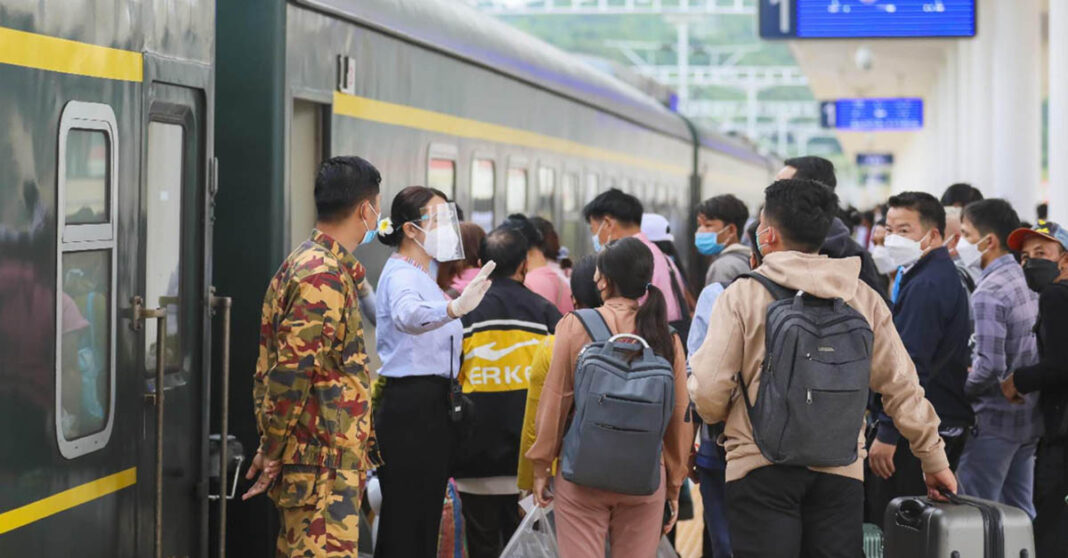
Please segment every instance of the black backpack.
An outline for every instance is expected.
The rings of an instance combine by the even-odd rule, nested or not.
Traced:
[[[874,334],[866,318],[839,298],[831,300],[819,298],[784,287],[757,273],[750,273],[739,276],[759,281],[776,299],[767,307],[765,354],[755,404],[751,402],[742,375],[738,376],[751,424],[755,441],[763,456],[774,464],[813,467],[846,466],[857,460],[858,437],[863,424],[868,395]]]

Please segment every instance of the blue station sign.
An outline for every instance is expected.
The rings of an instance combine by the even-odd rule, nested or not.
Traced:
[[[866,98],[840,99],[821,102],[821,123],[822,127],[850,131],[905,131],[923,129],[923,102],[921,98],[907,98]]]
[[[973,37],[976,33],[976,0],[760,0],[758,12],[760,36],[767,39],[881,38]]]

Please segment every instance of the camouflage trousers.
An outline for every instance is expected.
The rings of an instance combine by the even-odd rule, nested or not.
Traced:
[[[281,523],[277,544],[277,556],[288,558],[346,558],[356,556],[359,531],[359,510],[366,476],[364,472],[356,470],[343,470],[301,465],[284,465],[278,480],[268,493],[280,511]]]

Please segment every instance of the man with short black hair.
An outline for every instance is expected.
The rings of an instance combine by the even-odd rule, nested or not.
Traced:
[[[830,161],[824,158],[816,156],[802,156],[788,159],[784,163],[784,167],[777,175],[776,179],[786,179],[793,178],[815,180],[835,191],[837,183],[834,164]]]
[[[1035,394],[1027,396],[1018,404],[1005,400],[999,386],[1014,370],[1035,364],[1038,360],[1036,341],[1033,328],[1038,317],[1037,295],[1028,288],[1024,272],[1009,249],[1008,237],[1020,224],[1019,218],[1009,203],[1000,199],[988,199],[971,203],[964,210],[958,253],[965,264],[979,263],[983,270],[972,300],[975,329],[972,368],[967,377],[965,392],[971,398],[976,417],[974,434],[966,443],[958,470],[962,491],[969,495],[1002,502],[1022,509],[1034,518],[1035,508],[1032,500],[1035,449],[1043,428]]]
[[[915,366],[921,385],[941,420],[939,431],[944,441],[951,468],[955,468],[964,443],[966,430],[973,423],[973,412],[963,392],[970,359],[968,343],[971,331],[968,315],[968,298],[947,249],[943,245],[946,218],[945,211],[937,198],[924,192],[904,192],[890,198],[886,221],[887,233],[884,243],[897,271],[892,297],[894,324]],[[877,419],[875,439],[869,448],[868,465],[877,478],[868,479],[868,517],[881,522],[888,503],[898,496],[917,496],[925,494],[921,464],[884,411],[879,397],[874,397],[872,412]]]
[[[317,223],[312,235],[288,256],[271,281],[264,299],[253,399],[261,443],[247,475],[249,479],[260,477],[243,499],[268,490],[282,518],[278,542],[278,556],[353,556],[357,549],[359,505],[367,471],[381,465],[371,416],[370,381],[361,318],[357,310],[358,286],[366,272],[353,254],[358,245],[374,240],[380,217],[380,175],[373,165],[358,157],[334,157],[320,164],[315,184]]]
[[[680,331],[688,331],[690,313],[689,308],[681,307],[679,302],[681,293],[674,284],[682,285],[682,275],[674,264],[641,230],[641,222],[643,214],[643,206],[637,198],[618,189],[613,188],[598,195],[583,208],[583,218],[589,225],[595,252],[599,252],[602,247],[615,240],[633,236],[641,240],[652,253],[654,258],[654,270],[652,284],[663,292],[667,308],[668,320]],[[684,326],[680,325],[683,320],[687,322]]]
[[[714,283],[728,283],[738,276],[749,271],[749,261],[752,250],[741,242],[749,215],[748,207],[741,200],[729,193],[710,198],[701,203],[697,208],[697,230],[695,234],[695,241],[698,252],[712,258],[705,277],[706,285]]]
[[[506,223],[486,235],[481,244],[480,260],[497,262],[491,276],[492,284],[479,306],[462,318],[464,332],[460,381],[464,391],[471,399],[475,411],[455,456],[454,475],[462,500],[470,558],[497,558],[519,524],[517,476],[518,454],[531,365],[538,347],[553,333],[561,315],[554,305],[523,285],[529,245],[521,230],[522,224]]]
[[[878,272],[869,252],[852,238],[850,232],[841,219],[835,216],[819,252],[832,258],[838,259],[852,257],[859,257],[861,261],[859,277],[885,299],[887,288],[886,278]],[[813,180],[823,184],[833,191],[837,184],[833,162],[826,159],[814,156],[805,156],[786,160],[783,167],[776,176],[776,180],[791,179],[802,179]]]
[[[955,183],[946,188],[941,199],[941,205],[949,207],[958,207],[962,209],[973,202],[980,201],[984,199],[981,191],[969,184],[965,183]]]
[[[699,350],[691,358],[690,394],[700,415],[710,424],[725,420],[725,447],[727,452],[726,493],[731,542],[734,558],[795,558],[800,555],[834,558],[854,558],[862,553],[863,485],[863,415],[856,416],[856,459],[846,466],[812,468],[771,464],[753,436],[753,424],[739,391],[757,405],[766,352],[767,308],[775,299],[757,280],[737,280],[722,293],[712,311],[708,333]],[[837,197],[828,187],[811,180],[779,180],[767,188],[757,241],[764,260],[756,272],[785,288],[823,299],[840,299],[862,315],[873,331],[869,388],[883,395],[884,408],[921,462],[930,496],[941,500],[938,489],[957,490],[938,432],[939,417],[924,396],[913,365],[895,329],[889,309],[877,293],[858,279],[860,264],[857,259],[833,259],[816,254],[831,227],[837,207]],[[816,428],[841,417],[811,417]],[[809,388],[809,402],[819,389]]]

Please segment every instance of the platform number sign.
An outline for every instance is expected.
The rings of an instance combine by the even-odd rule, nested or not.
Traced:
[[[338,79],[337,87],[340,92],[352,95],[355,95],[356,91],[355,83],[356,81],[356,61],[350,57],[343,55],[338,55],[337,59]]]
[[[820,104],[820,117],[821,127],[832,129],[837,127],[837,101],[822,101]]]

